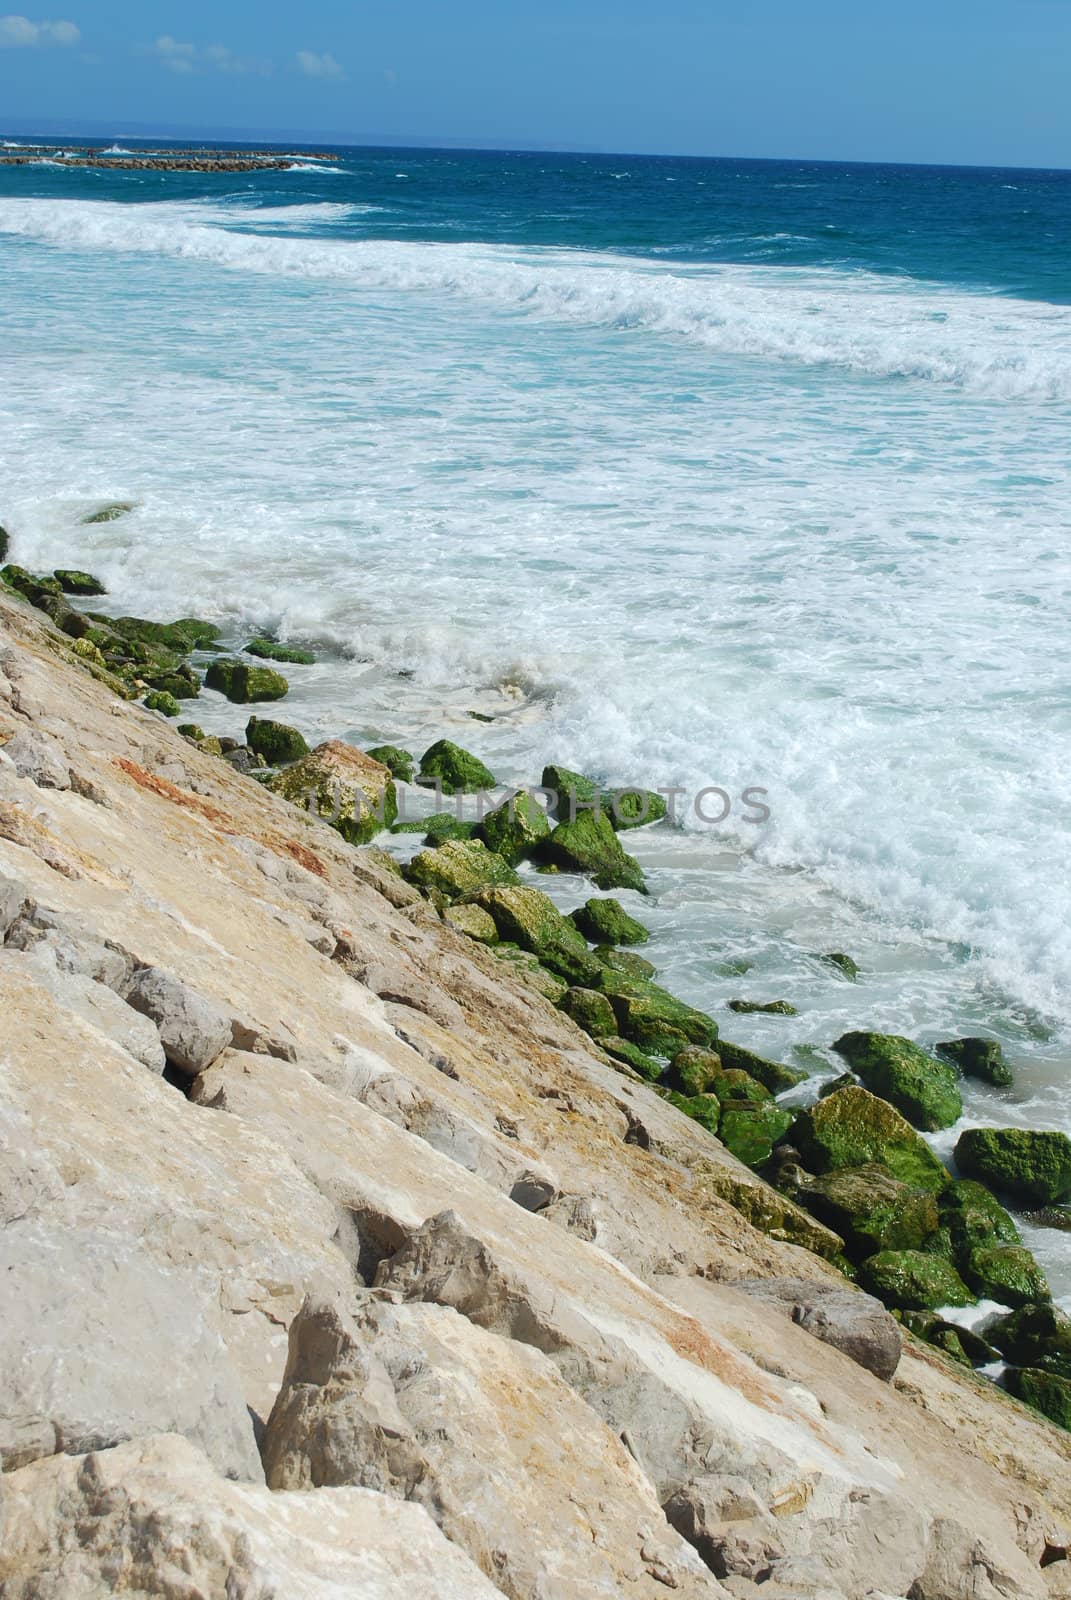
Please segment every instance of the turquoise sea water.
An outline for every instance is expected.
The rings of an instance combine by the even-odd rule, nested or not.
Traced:
[[[1071,530],[1071,174],[555,155],[342,150],[287,174],[195,175],[0,167],[0,516],[26,565],[77,561],[103,573],[127,610],[200,613],[322,645],[331,657],[293,675],[292,714],[309,732],[424,745],[447,732],[476,749],[508,781],[537,781],[544,760],[559,759],[615,782],[725,788],[733,803],[725,823],[632,835],[656,891],[643,909],[666,980],[720,1016],[729,997],[792,998],[801,1017],[733,1019],[739,1041],[834,1072],[828,1045],[844,1028],[875,1025],[931,1041],[965,1030],[997,1033],[1020,1072],[1013,1092],[968,1088],[969,1120],[1071,1127],[1071,926],[1068,918]],[[99,528],[77,525],[85,508],[114,497],[137,501],[133,516]],[[849,949],[865,970],[851,987],[812,958],[821,949]],[[750,825],[736,799],[747,785],[766,788],[770,822]],[[1030,1235],[1065,1283],[1066,1235]],[[235,709],[203,696],[198,720],[235,732]],[[562,879],[553,891],[572,905],[584,886]]]

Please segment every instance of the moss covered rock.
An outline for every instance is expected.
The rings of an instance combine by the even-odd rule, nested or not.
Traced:
[[[1016,1369],[1007,1372],[1004,1380],[1008,1392],[1064,1429],[1071,1431],[1071,1381],[1048,1372],[1031,1368]]]
[[[646,943],[649,937],[648,930],[628,914],[615,898],[590,898],[569,915],[580,933],[597,946],[626,946]]]
[[[183,664],[175,668],[166,670],[143,669],[139,675],[150,687],[173,695],[180,700],[197,697],[200,692],[200,681],[195,671]]]
[[[388,768],[396,780],[409,783],[413,781],[415,768],[413,755],[402,748],[387,744],[374,747],[366,752],[370,757]]]
[[[938,1227],[938,1200],[932,1191],[915,1189],[897,1179],[887,1167],[874,1163],[854,1168],[843,1168],[820,1176],[807,1186],[805,1202],[810,1210],[843,1238],[850,1253],[858,1259],[885,1250],[918,1249]]]
[[[317,815],[334,827],[349,843],[364,844],[393,821],[397,813],[396,791],[388,769],[371,760],[362,750],[341,741],[329,741],[318,746],[300,761],[283,769],[267,780],[267,787],[287,800]]]
[[[443,915],[443,920],[455,930],[478,942],[488,945],[498,944],[498,934],[494,921],[484,909],[474,904],[449,905]]]
[[[766,1002],[761,1002],[742,999],[733,999],[728,1002],[729,1009],[738,1014],[759,1014],[793,1016],[798,1014],[797,1009],[786,1000],[781,1000]]]
[[[477,826],[474,822],[463,820],[454,813],[449,812],[434,813],[424,820],[425,844],[431,847],[436,847],[448,841],[472,841],[476,836]]]
[[[1016,1308],[1048,1299],[1051,1293],[1044,1273],[1029,1251],[1021,1246],[978,1247],[958,1265],[961,1276],[979,1296]]]
[[[701,1094],[693,1096],[686,1096],[671,1090],[665,1096],[673,1106],[698,1123],[713,1135],[717,1135],[722,1118],[722,1109],[720,1103],[714,1096]]]
[[[723,1070],[721,1056],[715,1051],[699,1046],[689,1046],[676,1054],[671,1061],[666,1076],[667,1085],[676,1092],[688,1097],[709,1092]]]
[[[856,981],[859,973],[858,965],[851,956],[843,952],[824,952],[818,958],[833,967],[848,981]]]
[[[782,1109],[771,1099],[755,1103],[739,1100],[726,1101],[719,1096],[722,1110],[718,1135],[727,1148],[742,1162],[752,1168],[761,1167],[769,1161],[775,1144],[788,1132],[794,1120],[793,1113]]]
[[[596,946],[594,953],[605,969],[639,978],[654,978],[657,970],[654,964],[630,950],[620,950],[604,945]]]
[[[522,790],[489,813],[478,826],[477,836],[482,838],[489,848],[496,851],[514,865],[524,858],[534,854],[541,840],[548,836],[550,827],[543,809],[530,793]]]
[[[220,628],[199,618],[183,618],[170,623],[162,623],[135,617],[122,617],[117,619],[97,618],[127,640],[146,644],[163,646],[182,655],[199,648],[210,648],[220,636]]]
[[[956,1164],[962,1172],[1018,1199],[1047,1206],[1071,1197],[1071,1138],[1060,1132],[1010,1128],[973,1128],[961,1133],[955,1149]]]
[[[662,1074],[661,1064],[637,1046],[617,1035],[609,1035],[595,1040],[599,1047],[614,1060],[623,1063],[651,1082],[657,1082]]]
[[[593,779],[558,764],[549,764],[542,769],[541,786],[551,794],[550,807],[559,818],[568,818],[575,812],[601,803],[600,787]]]
[[[84,515],[81,519],[82,525],[93,525],[109,523],[118,519],[134,510],[136,505],[132,502],[114,501],[102,506],[91,512]]]
[[[994,1086],[1007,1086],[1013,1083],[1013,1075],[1004,1058],[1000,1042],[980,1037],[965,1037],[940,1043],[935,1047],[938,1053],[956,1066],[964,1076],[978,1079]]]
[[[2,570],[3,579],[9,588],[20,594],[32,604],[37,605],[45,595],[60,596],[62,592],[59,580],[49,575],[35,575],[15,564],[8,564]]]
[[[233,703],[246,704],[282,699],[288,692],[289,686],[286,679],[272,668],[252,666],[236,657],[220,657],[210,663],[205,674],[205,685],[223,694]]]
[[[987,1189],[973,1180],[961,1179],[951,1182],[940,1198],[939,1215],[941,1228],[947,1231],[951,1250],[956,1261],[965,1260],[978,1247],[1015,1246],[1022,1244],[1019,1232],[1012,1218]]]
[[[583,811],[574,821],[560,821],[541,844],[539,853],[542,859],[565,870],[581,873],[593,878],[597,886],[602,889],[629,888],[641,893],[647,893],[646,880],[638,863],[624,851],[613,828],[604,814]]]
[[[665,819],[668,811],[666,799],[656,792],[641,788],[602,789],[592,778],[559,765],[551,764],[544,768],[541,781],[544,789],[551,791],[554,797],[551,807],[560,821],[571,821],[581,812],[597,806],[616,832],[643,826]]]
[[[604,791],[602,795],[602,806],[616,832],[652,824],[665,819],[668,812],[667,802],[663,795],[640,787]]]
[[[106,594],[106,588],[97,578],[86,572],[75,569],[55,569],[54,576],[64,593],[84,597],[100,596]]]
[[[309,746],[299,730],[281,722],[250,716],[246,728],[246,743],[271,766],[281,766],[301,760],[310,753]]]
[[[265,659],[281,663],[298,664],[313,664],[316,658],[311,652],[295,647],[283,645],[268,639],[259,637],[247,642],[243,652],[259,659]]]
[[[806,1071],[771,1061],[751,1051],[722,1039],[719,1043],[719,1052],[725,1067],[742,1070],[760,1082],[773,1094],[779,1094],[804,1082],[809,1075]]]
[[[793,1139],[808,1167],[819,1173],[877,1162],[889,1168],[898,1179],[912,1187],[940,1193],[950,1182],[949,1174],[921,1137],[891,1105],[860,1087],[848,1086],[821,1100],[798,1117]]]
[[[560,1002],[560,1009],[567,1015],[585,1032],[594,1038],[611,1037],[615,1034],[616,1024],[614,1014],[606,997],[597,991],[578,987],[568,989]]]
[[[953,1125],[962,1114],[962,1102],[955,1070],[947,1063],[939,1062],[906,1038],[865,1031],[846,1033],[835,1042],[834,1049],[847,1060],[856,1074],[870,1091],[889,1101],[916,1127],[928,1131],[935,1131]]]
[[[965,1306],[973,1303],[975,1297],[950,1264],[939,1257],[916,1250],[886,1250],[878,1253],[863,1262],[858,1270],[861,1285],[889,1306],[907,1310],[933,1310],[941,1306]]]
[[[489,888],[478,896],[478,903],[491,914],[502,939],[513,942],[535,955],[540,962],[575,986],[598,988],[603,969],[572,925],[542,891],[527,886]],[[605,1032],[616,1032],[617,1028],[607,1028]]]
[[[425,751],[420,761],[420,774],[415,781],[425,786],[437,786],[443,794],[472,793],[493,789],[496,783],[494,775],[479,759],[450,740],[444,739],[436,742]]]
[[[1071,1318],[1049,1302],[1027,1305],[985,1326],[986,1336],[1008,1360],[1016,1365],[1040,1369],[1071,1380]]]
[[[522,950],[514,943],[501,943],[492,947],[493,953],[509,965],[512,970],[528,985],[554,1004],[558,1003],[568,987],[565,980],[542,965],[533,953]]]
[[[516,884],[518,880],[511,867],[501,857],[487,849],[480,840],[448,840],[418,853],[402,870],[407,881],[445,902],[452,902],[472,897],[481,890],[496,885]]]
[[[90,662],[102,668],[106,666],[105,658],[97,646],[88,639],[83,637],[74,641],[72,648],[74,655],[84,662]]]
[[[708,1047],[717,1043],[717,1025],[710,1017],[676,998],[652,981],[600,967],[601,977],[597,985],[609,999],[618,1021],[618,1032],[649,1053],[672,1057],[692,1043]]]
[[[181,713],[181,707],[177,699],[170,693],[163,691],[154,691],[145,696],[143,703],[147,709],[158,712],[168,717],[178,717]]]

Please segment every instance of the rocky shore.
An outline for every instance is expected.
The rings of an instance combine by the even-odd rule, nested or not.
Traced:
[[[320,153],[295,153],[282,156],[276,151],[245,151],[198,149],[158,149],[120,154],[107,149],[65,145],[20,146],[0,149],[0,165],[9,166],[37,165],[42,161],[53,161],[69,167],[146,171],[246,172],[265,170],[289,170],[302,162],[332,159]]]
[[[106,616],[89,572],[26,572],[0,538],[0,1100],[5,1328],[0,1400],[3,1512],[0,1593],[18,1600],[106,1596],[492,1596],[534,1600],[679,1593],[775,1600],[960,1600],[1071,1595],[1071,1329],[1016,1229],[1015,1207],[1058,1206],[1071,1195],[1071,1140],[1048,1130],[967,1129],[958,1139],[954,1180],[922,1136],[959,1120],[963,1073],[999,1083],[1010,1069],[989,1041],[950,1039],[937,1053],[861,1028],[837,1039],[845,1077],[800,1110],[800,1071],[725,1041],[715,1019],[667,992],[643,954],[645,875],[626,847],[630,829],[658,819],[658,795],[607,796],[585,775],[547,766],[536,798],[523,792],[476,820],[459,820],[455,797],[495,787],[480,758],[444,738],[424,752],[308,743],[275,713],[307,656],[266,637],[225,653],[211,623]],[[235,703],[235,737],[205,736],[194,717],[203,681]],[[541,891],[540,874],[583,873],[593,886],[567,916]],[[437,793],[431,817],[398,821],[397,786],[414,780]],[[977,1330],[956,1316],[982,1297],[1006,1308]],[[381,846],[417,830],[421,847],[404,863]],[[851,956],[826,956],[850,984]]]

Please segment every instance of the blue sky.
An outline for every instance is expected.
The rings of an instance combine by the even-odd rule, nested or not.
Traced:
[[[45,0],[48,9],[0,13],[0,128],[64,121],[120,131],[140,125],[383,138],[534,144],[666,153],[1071,166],[1071,0],[903,0],[893,9],[847,0],[664,0],[659,8],[632,0],[534,0],[523,8],[504,0],[414,0],[408,4],[346,0],[182,0]]]

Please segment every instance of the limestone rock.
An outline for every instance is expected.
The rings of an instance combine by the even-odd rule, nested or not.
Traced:
[[[537,957],[540,963],[574,985],[595,987],[599,982],[602,968],[572,924],[542,891],[526,886],[491,888],[477,895],[477,903],[491,915],[501,939],[514,942]]]
[[[850,1287],[792,1279],[738,1280],[734,1287],[753,1298],[784,1312],[792,1321],[824,1342],[833,1346],[884,1381],[890,1381],[900,1361],[902,1342],[898,1325],[878,1299]]]
[[[47,735],[35,729],[20,729],[3,747],[5,753],[13,763],[19,776],[28,778],[39,787],[47,789],[64,790],[71,788],[71,771],[55,741]]]
[[[481,840],[448,840],[436,846],[419,852],[405,867],[404,874],[408,882],[443,901],[452,902],[478,894],[481,890],[498,885],[513,885],[519,881],[513,869],[504,858],[486,847]]]
[[[0,953],[0,965],[6,966],[16,978],[20,973],[46,990],[58,1005],[83,1019],[155,1073],[163,1073],[166,1063],[165,1050],[153,1021],[123,1001],[111,988],[89,976],[64,970],[59,966],[55,946],[41,941],[24,953],[9,947]]]
[[[172,974],[154,966],[136,969],[126,995],[128,1004],[135,1010],[149,1017],[155,1023],[167,1058],[178,1071],[193,1078],[213,1061],[232,1040],[232,1018],[224,1008]]]
[[[274,1494],[266,1488],[229,1483],[215,1474],[203,1454],[183,1438],[166,1434],[121,1445],[114,1450],[37,1462],[4,1477],[5,1535],[0,1554],[0,1589],[6,1600],[104,1600],[119,1592],[133,1600],[338,1600],[455,1600],[500,1600],[500,1590],[439,1532],[423,1509],[357,1488],[328,1489],[314,1494]]]
[[[389,770],[357,748],[337,739],[320,744],[307,756],[280,772],[268,782],[269,789],[330,823],[349,843],[364,844],[393,822],[397,814],[397,795]]]

